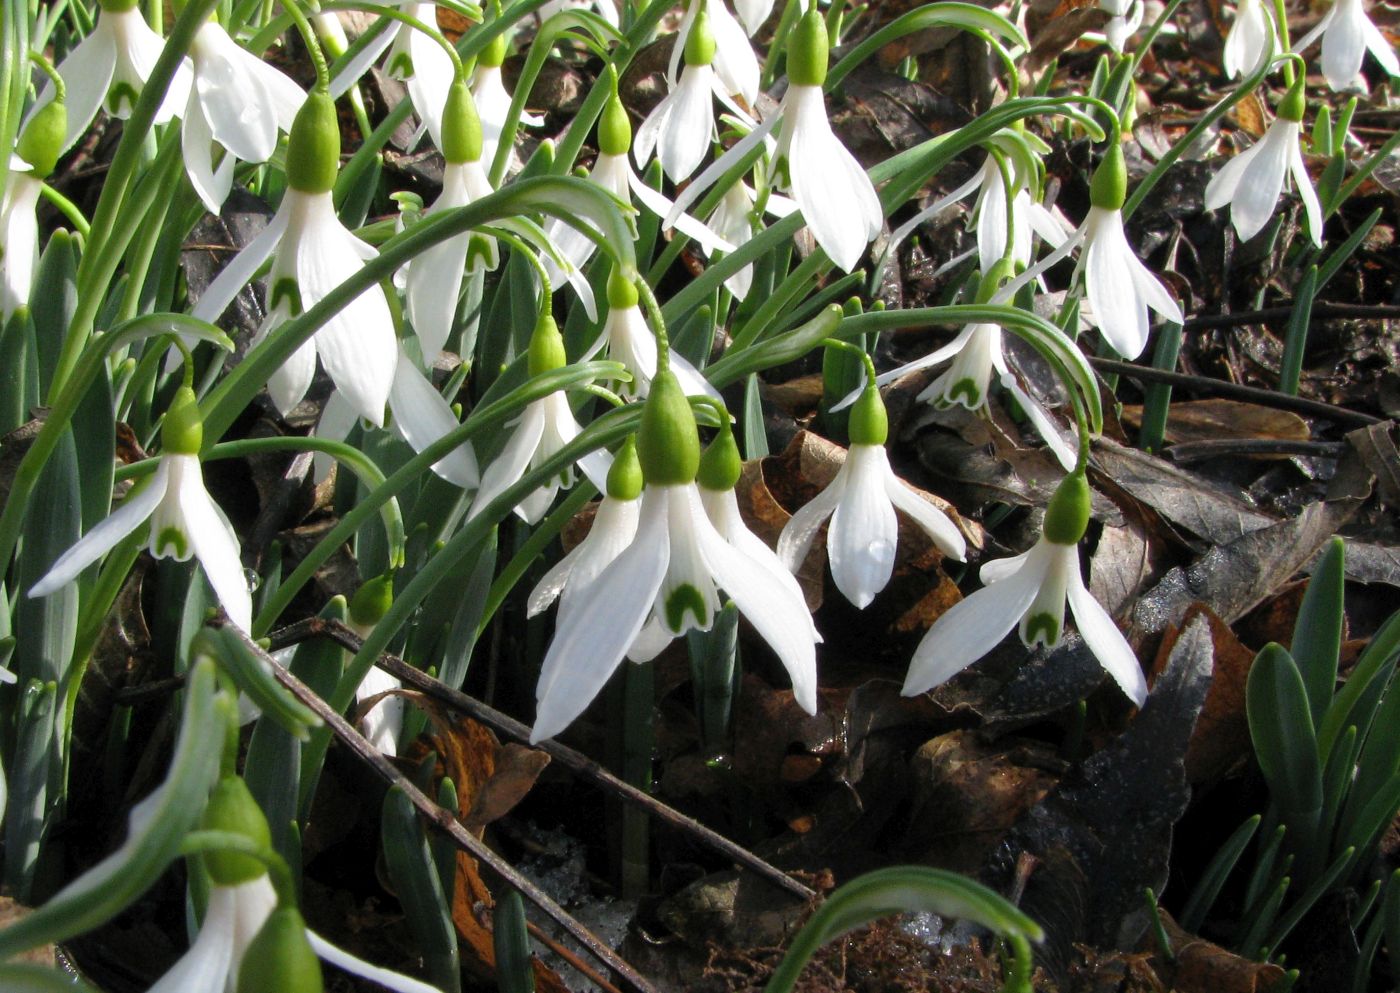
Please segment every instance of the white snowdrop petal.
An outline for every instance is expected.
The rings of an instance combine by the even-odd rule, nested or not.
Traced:
[[[210,890],[204,921],[196,938],[184,955],[150,988],[149,993],[224,993],[234,954],[234,929],[233,924],[235,895],[232,888],[214,885]]]
[[[1391,77],[1400,76],[1400,60],[1387,39],[1363,11],[1363,19],[1362,30],[1366,47]]]
[[[262,67],[263,63],[236,45],[220,25],[212,21],[199,28],[194,80],[195,96],[208,121],[213,138],[241,160],[253,162],[266,161],[275,149],[278,129],[274,98],[261,71],[251,69],[250,63]]]
[[[416,452],[420,452],[459,426],[459,422],[445,399],[409,358],[400,352],[389,400],[396,428]],[[478,465],[470,443],[463,443],[432,465],[432,470],[444,479],[464,489],[475,487],[479,481]]]
[[[312,948],[321,959],[347,972],[367,979],[396,993],[442,993],[437,987],[394,971],[373,965],[336,946],[308,928],[307,936]]]
[[[1086,292],[1095,324],[1118,353],[1128,358],[1135,358],[1145,347],[1148,335],[1147,308],[1137,293],[1132,264],[1138,260],[1126,240],[1118,211],[1108,211],[1094,207],[1085,226],[1093,225],[1084,252]]]
[[[796,572],[805,560],[817,533],[824,522],[833,514],[843,495],[849,470],[844,464],[828,486],[794,513],[781,532],[777,546],[777,555],[790,572]]]
[[[1247,240],[1259,232],[1273,215],[1281,193],[1288,159],[1288,141],[1296,142],[1296,135],[1290,135],[1278,125],[1285,122],[1275,121],[1259,144],[1249,151],[1253,154],[1234,193],[1231,203],[1231,219],[1241,239]]]
[[[887,584],[892,573],[898,536],[898,524],[887,488],[888,463],[882,446],[853,444],[847,454],[847,484],[841,500],[834,512],[828,534],[828,555],[834,581],[844,596],[859,609],[866,607]]]
[[[791,86],[785,99],[785,116],[792,115],[791,123],[785,121],[784,128],[791,136],[787,159],[793,197],[802,208],[804,220],[818,243],[840,269],[848,271],[855,267],[869,242],[877,234],[882,213],[878,199],[866,173],[831,131],[820,87]]]
[[[1253,157],[1259,153],[1261,146],[1257,143],[1232,157],[1222,164],[1208,182],[1205,192],[1205,207],[1210,210],[1216,210],[1231,203]]]
[[[532,590],[527,602],[527,617],[533,617],[543,612],[560,596],[569,581],[575,564],[586,547],[581,543],[566,554],[554,566],[550,568]]]
[[[1043,545],[1038,545],[1021,562],[1021,568],[993,585],[987,586],[954,605],[937,619],[916,648],[902,692],[906,696],[918,695],[942,684],[981,658],[1001,641],[1017,623],[1035,598],[1049,564]]]
[[[252,615],[251,597],[241,561],[239,543],[227,520],[216,509],[203,483],[201,467],[197,457],[174,455],[167,458],[188,460],[171,484],[181,486],[177,496],[185,521],[185,534],[211,585],[232,622],[245,632],[251,631]]]
[[[1359,73],[1365,52],[1366,42],[1364,30],[1362,26],[1365,16],[1361,9],[1361,0],[1335,0],[1336,11],[1334,19],[1322,37],[1321,56],[1321,68],[1333,91],[1347,89]]]
[[[667,176],[674,182],[682,182],[693,174],[703,160],[711,145],[714,131],[714,118],[711,84],[713,69],[709,66],[686,66],[674,94],[674,100],[662,126],[657,145],[657,155]]]
[[[916,493],[893,473],[886,462],[885,468],[887,473],[886,491],[894,507],[907,515],[927,534],[944,555],[963,561],[966,554],[966,541],[948,516],[937,507]]]
[[[10,191],[3,204],[3,227],[0,231],[0,277],[4,278],[0,291],[0,315],[7,318],[19,307],[29,304],[39,255],[38,248],[39,233],[36,209],[42,186],[41,182],[28,175],[12,172],[9,177]]]
[[[1147,697],[1147,687],[1141,667],[1135,654],[1111,617],[1086,588],[1079,574],[1076,561],[1070,572],[1066,589],[1069,606],[1085,643],[1108,673],[1135,704],[1141,708]]]
[[[237,295],[276,250],[286,231],[297,194],[289,190],[277,211],[262,232],[232,259],[200,296],[193,310],[193,317],[212,323],[216,322]]]
[[[88,128],[106,97],[117,62],[116,42],[112,32],[104,22],[109,15],[103,11],[99,16],[93,32],[79,44],[56,69],[65,84],[65,99],[67,125],[62,143],[62,151],[67,151]],[[35,110],[52,101],[55,91],[52,82],[47,82],[35,106]]]
[[[1315,245],[1320,248],[1322,244],[1322,236],[1325,220],[1321,206],[1295,138],[1289,150],[1289,168],[1300,197],[1304,206],[1310,236]]]
[[[232,178],[232,156],[226,153],[223,167],[216,171],[212,161],[212,133],[196,100],[191,100],[181,123],[181,149],[187,175],[194,189],[210,213],[217,215],[231,190]]]
[[[560,620],[574,608],[582,592],[590,588],[599,575],[629,547],[635,538],[639,524],[640,500],[620,500],[605,496],[600,504],[588,536],[575,550],[583,553],[575,560],[568,585],[564,589],[560,604]]]
[[[468,521],[474,517],[509,487],[521,478],[532,459],[544,433],[546,412],[542,401],[537,400],[527,405],[513,434],[498,456],[483,472],[480,487],[467,514]]]
[[[728,93],[742,97],[751,107],[757,99],[760,81],[760,68],[747,33],[721,0],[707,5],[711,30],[716,43],[714,69]]]

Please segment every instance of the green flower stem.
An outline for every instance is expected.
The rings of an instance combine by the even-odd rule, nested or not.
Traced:
[[[190,0],[180,14],[122,132],[122,136],[106,176],[92,222],[92,239],[81,259],[77,278],[78,304],[66,335],[50,387],[49,401],[52,406],[71,375],[87,343],[121,251],[110,260],[111,269],[98,264],[108,262],[108,241],[124,242],[131,237],[134,226],[121,220],[130,186],[142,164],[143,146],[174,74],[183,61],[199,28],[205,23],[218,0]],[[168,131],[164,154],[178,148],[178,128]],[[132,216],[143,216],[146,210],[133,207]]]
[[[328,701],[333,709],[341,712],[350,705],[360,681],[403,626],[411,621],[422,601],[441,584],[460,574],[471,554],[491,529],[527,495],[593,450],[616,445],[637,428],[641,415],[641,405],[630,405],[625,408],[608,412],[588,426],[580,435],[545,462],[529,471],[467,522],[423,567],[396,596],[389,611],[364,641],[360,650],[349,663],[333,697]]]
[[[864,365],[869,384],[874,386],[877,375],[873,360],[867,351],[862,347],[851,342],[835,338],[827,338],[820,343],[825,347],[835,348],[858,357]]]
[[[1130,75],[1136,77],[1138,69],[1151,47],[1162,30],[1178,9],[1183,0],[1169,0],[1158,17],[1149,28],[1143,37],[1139,45],[1132,55],[1133,69]]]
[[[323,91],[329,88],[330,77],[326,59],[317,35],[305,13],[300,6],[299,0],[281,0],[283,8],[296,26],[311,59],[315,74],[315,88]]]
[[[1261,84],[1272,69],[1272,64],[1268,62],[1242,80],[1238,87],[1208,110],[1192,128],[1168,150],[1143,180],[1139,183],[1126,200],[1122,209],[1122,218],[1127,220],[1166,173],[1196,141],[1234,106]]]
[[[415,481],[436,462],[478,433],[503,422],[523,409],[528,403],[575,384],[612,375],[622,367],[613,362],[591,362],[563,368],[535,378],[499,400],[473,412],[467,421],[425,448],[364,497],[322,539],[282,583],[254,618],[253,635],[259,638],[268,631],[299,590],[331,554],[351,537],[379,507]]]
[[[30,50],[29,55],[30,61],[51,81],[55,88],[55,102],[62,103],[66,101],[66,83],[53,65],[43,52],[36,50]]]
[[[41,189],[41,195],[62,213],[64,217],[85,242],[89,241],[91,229],[89,223],[77,205],[46,182]]]
[[[297,894],[292,874],[285,860],[269,846],[261,845],[245,835],[232,831],[202,830],[189,831],[181,842],[179,851],[182,856],[188,857],[219,852],[233,852],[255,859],[264,866],[281,905],[296,906]]]
[[[670,369],[670,348],[667,327],[663,309],[659,304],[648,281],[639,279],[634,282],[640,298],[646,309],[650,327],[656,338],[658,347],[657,374]]]
[[[203,403],[206,445],[220,437],[279,367],[332,316],[361,293],[396,272],[405,262],[434,245],[490,221],[527,211],[542,211],[584,228],[625,272],[635,271],[631,233],[611,196],[585,180],[569,177],[541,177],[517,182],[471,204],[426,218],[386,244],[383,251],[308,310],[277,328],[216,387]],[[581,223],[565,204],[581,198],[600,210],[606,222]],[[601,223],[602,232],[594,231],[594,223]]]
[[[138,313],[152,259],[162,236],[166,233],[166,221],[172,207],[182,208],[190,193],[189,188],[178,182],[183,163],[178,155],[161,158],[151,180],[153,190],[178,191],[173,195],[156,196],[148,211],[143,214],[136,238],[128,248],[124,270],[126,281],[117,315],[118,322],[134,319]]]
[[[1396,131],[1366,161],[1351,178],[1341,185],[1336,194],[1324,207],[1324,218],[1332,216],[1340,207],[1371,175],[1382,162],[1386,161],[1400,144],[1400,131]]]

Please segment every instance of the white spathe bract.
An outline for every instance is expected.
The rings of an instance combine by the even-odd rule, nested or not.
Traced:
[[[528,404],[518,422],[514,433],[494,461],[483,472],[480,487],[473,500],[467,516],[469,521],[528,471],[544,463],[577,437],[581,430],[569,406],[566,392],[559,390]],[[568,488],[574,484],[574,468],[569,467],[520,501],[514,510],[526,523],[534,524],[543,517],[561,486]],[[605,489],[609,460],[605,452],[593,452],[578,464],[600,489]]]
[[[786,164],[790,192],[814,238],[838,267],[848,272],[856,266],[869,243],[881,232],[884,212],[869,176],[831,130],[821,86],[789,85],[780,110],[781,124],[775,160]]]
[[[1271,15],[1263,0],[1238,0],[1235,19],[1227,36],[1223,51],[1223,67],[1230,78],[1255,73],[1272,54],[1275,34]]]
[[[963,561],[966,541],[946,514],[908,488],[892,471],[883,445],[852,444],[842,465],[828,486],[791,517],[778,540],[777,556],[793,573],[801,566],[823,521],[831,517],[826,544],[833,578],[840,592],[859,609],[865,608],[888,583],[893,571],[898,534],[895,509],[903,511],[928,534],[943,554]]]
[[[207,208],[216,215],[230,192],[235,161],[265,162],[276,148],[279,128],[288,132],[297,111],[306,98],[304,92],[283,73],[239,46],[216,21],[208,21],[198,30],[190,48],[193,82],[182,121],[182,149],[188,177]],[[225,150],[222,161],[215,167],[212,153],[215,142]]]
[[[1310,235],[1315,245],[1321,248],[1323,220],[1321,207],[1300,151],[1301,123],[1277,117],[1261,140],[1225,163],[1208,183],[1205,194],[1205,207],[1214,210],[1229,204],[1232,223],[1242,240],[1248,240],[1262,230],[1274,212],[1287,175],[1291,175],[1304,205]]]
[[[610,677],[650,620],[669,640],[692,629],[708,630],[720,606],[719,589],[723,589],[774,651],[791,676],[797,701],[809,714],[816,710],[815,632],[804,602],[787,587],[775,584],[766,566],[724,539],[707,517],[695,483],[648,486],[643,490],[639,523],[633,542],[606,567],[560,620],[544,662],[537,691],[538,711],[531,738],[536,742],[561,732],[581,713]]]
[[[30,597],[45,596],[72,581],[148,519],[150,523],[149,550],[157,558],[170,556],[181,562],[196,556],[231,621],[246,632],[251,628],[251,598],[241,562],[239,544],[235,531],[204,488],[200,462],[196,455],[172,453],[164,455],[147,483],[130,494],[124,503],[63,554],[29,592]]]
[[[1321,37],[1321,67],[1330,87],[1335,91],[1356,87],[1364,88],[1359,70],[1368,49],[1390,76],[1400,75],[1400,62],[1390,44],[1368,16],[1362,0],[1337,0],[1316,26],[1294,45],[1294,52],[1302,52]]]
[[[433,360],[444,349],[454,322],[464,274],[471,268],[494,268],[497,263],[496,241],[466,231],[440,242],[412,259],[406,267],[406,300],[408,316],[421,343],[424,356]],[[462,163],[447,163],[444,168],[442,191],[437,200],[424,214],[427,218],[469,204],[493,193],[481,161]],[[482,248],[474,252],[474,237]]]
[[[67,124],[61,150],[66,151],[88,127],[101,107],[122,120],[129,117],[144,85],[164,49],[164,39],[149,27],[139,6],[126,11],[101,10],[93,30],[56,68],[64,82]],[[192,76],[187,58],[177,68],[154,119],[155,124],[167,123],[181,112],[187,103]],[[52,100],[56,91],[52,81],[46,84],[34,106],[34,111]]]
[[[1185,322],[1180,307],[1157,278],[1140,261],[1126,239],[1121,210],[1091,207],[1083,224],[1071,241],[1083,240],[1080,265],[1083,270],[1091,320],[1118,353],[1128,358],[1136,358],[1145,347],[1149,336],[1149,308],[1168,320],[1179,324]]]
[[[286,320],[312,308],[377,254],[373,248],[351,234],[337,219],[330,193],[307,193],[289,188],[268,227],[234,258],[200,297],[193,316],[211,322],[216,321],[234,297],[270,256],[273,260],[269,277],[269,313],[254,341],[258,343]],[[314,376],[316,356],[357,413],[378,427],[383,425],[384,410],[393,382],[398,353],[391,314],[381,287],[374,284],[338,311],[269,379],[269,391],[278,408],[285,413],[305,396]]]
[[[39,234],[36,209],[43,181],[21,170],[29,167],[16,159],[8,173],[0,203],[0,321],[7,321],[19,307],[28,305],[39,258]]]
[[[915,651],[902,693],[907,696],[923,693],[947,681],[993,649],[1019,621],[1019,635],[1028,648],[1037,641],[1052,649],[1060,643],[1064,629],[1063,618],[1066,600],[1086,645],[1133,703],[1141,707],[1147,696],[1146,682],[1134,652],[1110,616],[1087,589],[1080,575],[1078,545],[1064,545],[1049,541],[1043,535],[1029,551],[1013,558],[988,562],[979,573],[986,586],[950,608],[936,620]]]

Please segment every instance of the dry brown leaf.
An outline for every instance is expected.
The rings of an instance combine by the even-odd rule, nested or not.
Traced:
[[[1237,123],[1240,128],[1256,140],[1261,139],[1268,127],[1268,114],[1263,101],[1256,93],[1250,93],[1231,110],[1228,115]]]
[[[1160,955],[1154,956],[1154,965],[1161,976],[1179,993],[1263,993],[1282,988],[1285,980],[1285,971],[1278,965],[1249,960],[1201,938],[1184,932],[1165,910],[1159,911],[1169,943],[1174,952],[1174,962],[1163,962]]]
[[[1231,438],[1300,441],[1310,440],[1312,434],[1305,420],[1296,414],[1245,402],[1217,398],[1197,401],[1174,402],[1170,407],[1165,433],[1166,442],[1173,443]],[[1141,426],[1142,406],[1124,406],[1120,418],[1135,429]]]

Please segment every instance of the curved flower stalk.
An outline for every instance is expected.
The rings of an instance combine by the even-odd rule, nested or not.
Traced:
[[[633,151],[639,167],[644,169],[654,149],[664,172],[674,182],[683,182],[695,172],[713,144],[715,123],[712,96],[723,92],[717,88],[717,78],[712,65],[716,52],[716,42],[709,26],[710,19],[706,10],[709,3],[721,4],[723,0],[696,0],[701,9],[695,17],[685,40],[685,67],[665,98],[653,109],[637,131]]]
[[[583,593],[590,589],[601,573],[632,543],[637,530],[643,481],[634,438],[629,437],[615,455],[608,471],[604,496],[598,505],[592,525],[586,537],[544,575],[530,594],[526,615],[534,618],[558,599],[558,621],[562,624]]]
[[[1365,86],[1360,72],[1365,53],[1369,51],[1390,77],[1400,76],[1400,63],[1393,48],[1366,13],[1363,0],[1335,0],[1333,5],[1314,28],[1294,45],[1293,51],[1301,53],[1321,38],[1321,67],[1330,87],[1336,91]]]
[[[57,162],[66,130],[66,103],[61,95],[35,113],[25,125],[17,143],[0,195],[0,323],[7,322],[17,309],[28,305],[39,260],[39,231],[36,209],[43,185],[43,178],[51,173]]]
[[[182,151],[188,177],[210,213],[218,214],[231,189],[236,161],[265,162],[275,151],[279,130],[290,132],[296,114],[306,98],[304,92],[283,73],[240,47],[216,21],[203,24],[194,37],[189,56],[193,67],[193,82],[182,120]],[[212,158],[215,145],[223,149],[224,155],[216,168]]]
[[[581,430],[570,408],[566,391],[558,390],[526,406],[511,437],[497,457],[482,473],[481,484],[468,511],[468,520],[476,516],[498,496],[523,476],[527,470],[546,461],[576,437]],[[562,336],[555,321],[548,312],[547,301],[531,337],[528,355],[529,376],[534,377],[567,365]],[[544,516],[559,489],[572,487],[575,481],[574,471],[570,469],[521,501],[514,510],[527,523],[534,524]],[[594,452],[578,464],[600,489],[606,485],[607,457],[606,452]]]
[[[606,342],[611,358],[622,363],[632,376],[631,382],[619,385],[619,393],[626,398],[645,397],[657,370],[658,350],[656,341],[639,306],[639,298],[636,288],[615,269],[610,273],[607,290],[609,309],[602,335],[582,356],[582,360],[590,359]],[[686,394],[691,396],[705,395],[722,402],[719,393],[693,365],[681,355],[672,352],[670,356],[671,367]]]
[[[297,114],[288,147],[288,188],[276,213],[264,231],[239,253],[210,285],[194,309],[194,316],[213,323],[268,258],[272,257],[268,315],[255,338],[255,345],[287,320],[312,307],[377,253],[345,229],[336,216],[331,196],[338,168],[339,132],[334,106],[326,90],[316,89]],[[286,413],[304,397],[314,377],[317,356],[357,414],[381,427],[399,353],[390,312],[382,290],[377,286],[361,294],[332,317],[272,376],[267,387],[278,409]]]
[[[163,452],[156,470],[141,488],[134,491],[123,504],[62,555],[28,593],[30,597],[46,596],[73,580],[149,519],[150,525],[149,551],[157,558],[172,557],[181,562],[196,556],[230,620],[244,631],[251,631],[251,597],[240,558],[240,547],[234,529],[204,488],[199,457],[203,434],[197,400],[189,385],[181,386],[165,417],[162,433]]]
[[[1235,78],[1241,75],[1250,75],[1259,70],[1272,55],[1276,34],[1271,14],[1263,0],[1238,0],[1235,17],[1225,41],[1223,52],[1223,66],[1228,78]]]
[[[910,697],[939,686],[984,656],[1019,622],[1019,636],[1027,648],[1038,643],[1054,649],[1061,641],[1066,600],[1085,643],[1126,695],[1139,707],[1146,701],[1147,686],[1138,659],[1110,616],[1088,591],[1080,575],[1078,544],[1086,530],[1090,509],[1089,487],[1080,468],[1060,483],[1047,511],[1041,537],[1026,554],[984,564],[979,575],[986,586],[953,606],[936,620],[915,651],[902,693]]]
[[[1280,103],[1277,116],[1261,140],[1225,163],[1206,186],[1205,199],[1207,209],[1216,210],[1229,204],[1232,223],[1242,240],[1248,240],[1261,231],[1273,214],[1287,176],[1291,176],[1305,208],[1308,230],[1314,244],[1321,248],[1324,219],[1321,206],[1301,154],[1299,142],[1305,102],[1302,74]]]
[[[406,302],[409,319],[421,343],[424,356],[430,361],[443,351],[452,330],[464,273],[482,268],[494,269],[498,263],[497,243],[491,238],[468,231],[443,241],[414,258],[406,268]],[[448,89],[440,138],[445,161],[442,191],[437,201],[426,211],[428,216],[465,206],[494,192],[482,163],[484,148],[481,123],[472,97],[464,82],[456,81]]]
[[[814,6],[799,22],[788,48],[788,87],[778,112],[752,131],[689,184],[665,218],[666,227],[673,225],[678,216],[776,127],[780,128],[768,183],[790,191],[816,241],[838,267],[850,272],[883,226],[883,209],[867,173],[832,132],[826,111],[822,85],[827,73],[828,43],[824,21]]]
[[[149,27],[136,0],[109,0],[101,5],[95,28],[56,68],[66,88],[67,124],[59,153],[65,152],[90,125],[100,107],[121,120],[129,117],[145,83],[165,47],[163,38]],[[192,79],[189,59],[182,60],[155,115],[154,124],[165,124],[180,114],[187,103]],[[57,89],[52,81],[40,92],[35,111],[54,99]]]
[[[686,51],[701,11],[706,14],[715,45],[713,56],[714,72],[719,84],[714,90],[721,99],[734,98],[741,99],[751,108],[757,100],[760,81],[760,66],[748,38],[752,31],[746,32],[725,5],[724,0],[691,0],[686,7],[668,63],[667,78],[670,89],[675,91],[678,81],[677,74],[682,53]],[[687,52],[686,62],[691,61]]]
[[[812,714],[816,708],[815,632],[804,602],[784,585],[775,584],[765,565],[724,539],[706,515],[696,483],[700,463],[699,446],[693,414],[675,376],[665,367],[658,372],[645,406],[637,444],[644,481],[638,525],[634,540],[601,573],[560,620],[544,662],[537,690],[538,710],[531,741],[549,738],[566,728],[587,706],[647,628],[647,645],[638,645],[636,655],[651,656],[673,638],[691,629],[708,630],[719,607],[719,589],[723,589],[768,643],[790,673],[799,705]]]
[[[858,608],[863,610],[888,583],[893,571],[898,534],[895,510],[901,510],[926,532],[943,555],[963,561],[967,545],[954,524],[943,512],[913,492],[892,472],[885,447],[889,428],[885,408],[872,378],[866,385],[849,418],[850,447],[845,461],[828,486],[792,516],[780,535],[776,555],[794,573],[804,561],[824,520],[832,518],[826,541],[833,579],[841,593]]]

